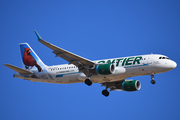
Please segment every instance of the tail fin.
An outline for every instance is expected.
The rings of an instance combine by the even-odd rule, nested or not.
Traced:
[[[26,69],[31,69],[29,70],[33,69],[36,69],[40,72],[42,72],[46,65],[45,65],[33,50],[28,44],[29,43],[20,43],[19,46],[20,46],[20,50],[23,64],[23,68]]]

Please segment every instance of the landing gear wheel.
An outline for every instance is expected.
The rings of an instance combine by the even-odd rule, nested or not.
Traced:
[[[151,83],[153,84],[157,83],[153,80],[151,80]]]
[[[107,90],[103,90],[102,93],[104,96],[108,97],[109,96],[109,92]]]
[[[89,87],[90,86],[92,85],[92,81],[90,79],[86,79],[85,81],[85,85],[86,83]]]

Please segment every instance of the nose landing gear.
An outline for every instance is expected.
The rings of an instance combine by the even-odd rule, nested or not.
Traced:
[[[152,73],[151,76],[151,83],[154,84],[156,83],[154,79],[154,73]]]
[[[151,80],[151,83],[154,84],[156,83],[155,80]]]

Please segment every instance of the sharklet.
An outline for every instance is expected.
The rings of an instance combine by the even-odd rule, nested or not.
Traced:
[[[35,33],[38,40],[42,40],[41,36],[40,36],[36,30],[34,30]]]

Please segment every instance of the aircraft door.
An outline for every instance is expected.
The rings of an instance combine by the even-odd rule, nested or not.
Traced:
[[[147,64],[152,64],[153,54],[149,55],[147,57]]]

